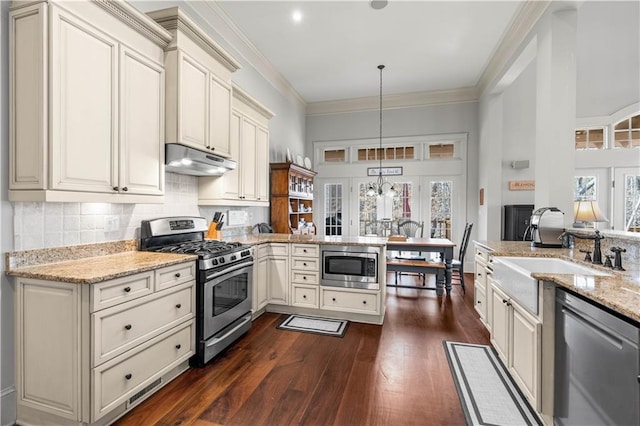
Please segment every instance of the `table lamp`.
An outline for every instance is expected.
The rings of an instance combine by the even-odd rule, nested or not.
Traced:
[[[607,222],[608,220],[600,209],[597,201],[579,200],[574,202],[574,227],[579,228],[590,228],[595,227],[594,222]]]

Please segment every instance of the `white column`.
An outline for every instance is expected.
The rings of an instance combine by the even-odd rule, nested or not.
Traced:
[[[565,213],[565,226],[571,226],[573,218],[574,138],[576,111],[576,10],[564,10],[552,13],[541,20],[538,32],[537,59],[535,176],[536,189],[534,199],[536,208],[550,206],[557,207]]]

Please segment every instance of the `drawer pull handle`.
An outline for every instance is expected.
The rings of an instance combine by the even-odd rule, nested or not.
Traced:
[[[181,308],[181,304],[179,303],[174,306],[179,309]]]
[[[118,186],[114,186],[113,189],[114,191],[118,191],[119,189],[119,187]]]
[[[334,298],[332,298],[332,301],[334,302],[337,300]]]
[[[308,297],[305,295],[303,295],[303,299],[306,299]]]
[[[477,304],[481,304],[481,300],[479,300],[478,299]]]
[[[132,289],[128,286],[123,289],[125,293],[129,293],[131,290]]]
[[[308,278],[305,276],[303,276],[303,280],[306,280]]]
[[[365,306],[367,303],[367,301],[365,300],[362,302]]]
[[[131,324],[128,324],[123,327],[127,330],[131,330],[132,326]]]
[[[179,350],[180,348],[181,350],[181,344],[178,344],[174,347]]]
[[[129,373],[125,375],[125,379],[128,380],[130,380],[132,378],[132,374],[130,373]]]
[[[303,262],[303,266],[305,266],[306,268],[307,264],[306,262],[305,262]]]
[[[179,272],[177,273],[175,273],[175,277],[178,278],[182,277],[181,276],[181,273]]]

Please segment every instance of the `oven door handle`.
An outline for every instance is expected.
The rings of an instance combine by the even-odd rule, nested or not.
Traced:
[[[233,267],[206,276],[206,280],[208,281],[228,274],[236,271],[243,268],[252,266],[253,265],[253,261],[247,261],[249,262],[244,262],[233,266]]]
[[[239,329],[246,325],[246,323],[251,321],[251,312],[245,316],[241,322],[221,336],[217,336],[210,340],[205,346],[210,347],[226,339],[227,338]]]

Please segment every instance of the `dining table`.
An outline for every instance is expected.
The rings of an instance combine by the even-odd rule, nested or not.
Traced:
[[[386,244],[387,253],[402,252],[439,253],[439,259],[434,261],[426,259],[416,259],[406,262],[403,261],[399,262],[391,258],[387,260],[387,271],[436,273],[436,288],[413,286],[400,286],[396,283],[395,287],[402,287],[435,289],[437,296],[442,296],[445,290],[448,296],[451,292],[452,284],[452,264],[454,249],[456,245],[451,240],[444,238],[420,238],[416,237],[400,238],[389,237]]]

